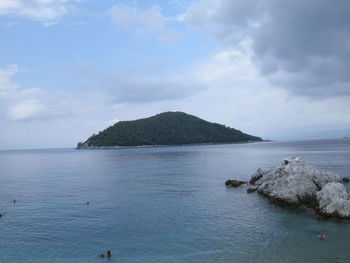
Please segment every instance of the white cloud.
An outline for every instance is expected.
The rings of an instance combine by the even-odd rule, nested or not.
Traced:
[[[19,69],[18,65],[14,65],[16,64],[12,65],[8,65],[5,69],[0,69],[0,98],[5,95],[5,94],[18,88],[18,85],[12,82],[11,79],[19,70]]]
[[[110,14],[111,22],[113,23],[119,27],[123,29],[127,29],[133,24],[134,24],[138,13],[136,9],[128,6],[122,5],[116,5],[111,8],[108,12],[109,16]]]
[[[23,88],[13,81],[13,77],[21,70],[18,65],[10,65],[2,69],[0,67],[0,121],[19,121],[36,120],[40,118],[59,118],[68,114],[66,107],[57,102],[57,98],[59,98],[63,95],[53,92],[47,92],[39,88]]]
[[[165,23],[165,19],[161,13],[160,11],[160,7],[158,6],[154,6],[149,9],[139,13],[139,17],[138,19],[140,23],[144,25],[148,30],[153,31],[160,31],[164,29]]]
[[[112,7],[108,12],[110,16],[112,22],[120,28],[123,29],[130,29],[132,28],[137,31],[148,31],[155,32],[160,31],[164,29],[165,25],[166,18],[161,14],[161,10],[159,6],[154,6],[150,8],[145,10],[141,10],[136,7],[131,7],[123,4],[119,4]]]
[[[0,69],[0,125],[1,129],[0,144],[0,149],[27,148],[50,147],[72,147],[79,141],[85,139],[93,133],[95,133],[118,121],[119,110],[106,103],[109,98],[102,92],[92,92],[86,91],[79,93],[56,91],[51,90],[47,91],[41,88],[24,88],[13,80],[17,73],[21,71],[20,67],[16,65],[10,65]]]
[[[47,23],[51,23],[55,20],[62,16],[67,14],[76,9],[75,3],[80,2],[80,0],[0,0],[0,15],[8,15],[24,17],[29,19],[43,22]]]
[[[148,9],[141,9],[136,6],[130,6],[122,4],[118,4],[113,6],[108,12],[112,23],[116,25],[120,30],[127,30],[146,38],[153,38],[157,40],[166,44],[172,44],[178,42],[182,38],[184,34],[174,29],[169,28],[169,23],[174,22],[184,22],[179,19],[171,17],[167,17],[162,14],[160,6],[156,5],[153,6]]]
[[[38,100],[27,100],[15,105],[9,109],[8,116],[9,119],[15,121],[19,121],[35,119],[45,116],[47,109],[45,105],[37,101]]]
[[[221,86],[227,86],[227,81],[241,84],[246,82],[255,80],[259,79],[259,75],[253,66],[249,57],[240,51],[234,50],[223,50],[204,60],[196,64],[193,69],[193,76],[198,82],[202,82],[208,85],[212,83],[221,83]],[[234,89],[234,87],[231,82],[230,87]]]

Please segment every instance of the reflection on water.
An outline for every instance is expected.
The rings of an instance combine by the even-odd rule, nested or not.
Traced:
[[[107,150],[69,150],[0,151],[0,213],[4,215],[0,219],[0,262],[100,262],[98,254],[111,250],[113,254],[112,262],[314,262],[347,262],[350,255],[347,247],[350,225],[348,221],[318,219],[311,211],[303,209],[288,209],[271,204],[258,194],[247,194],[245,186],[235,189],[224,187],[224,181],[229,178],[249,180],[251,174],[259,167],[268,168],[278,165],[286,156],[301,156],[308,163],[344,176],[350,176],[350,140],[322,140],[318,141],[285,142],[200,146]],[[321,230],[327,234],[327,239],[322,241],[316,237]],[[18,201],[13,205],[13,198]]]

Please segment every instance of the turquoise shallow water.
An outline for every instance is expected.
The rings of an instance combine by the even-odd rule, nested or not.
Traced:
[[[350,176],[350,140],[322,140],[316,141],[259,143],[247,144],[104,150],[78,150],[66,149],[11,151],[0,151],[0,214],[0,263],[33,262],[143,262],[214,262],[350,262],[350,221],[317,219],[310,211],[303,209],[292,210],[271,204],[258,194],[247,194],[245,187],[234,189],[224,187],[225,179],[248,179],[258,167],[267,168],[275,166],[288,156],[301,156],[308,163],[344,176]],[[96,256],[110,249],[113,254],[112,260],[100,259]],[[321,242],[317,237],[319,230],[327,233],[327,239]],[[16,204],[10,203],[13,198],[17,200]]]

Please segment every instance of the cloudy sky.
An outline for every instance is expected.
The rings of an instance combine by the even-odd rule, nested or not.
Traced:
[[[72,147],[89,136],[120,120],[131,120],[156,114],[165,111],[183,111],[211,121],[218,122],[267,139],[287,139],[302,138],[319,131],[340,130],[350,130],[350,0],[262,0],[134,0],[0,0],[0,149],[63,147]]]

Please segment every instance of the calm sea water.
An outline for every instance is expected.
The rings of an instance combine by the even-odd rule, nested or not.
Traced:
[[[258,167],[267,168],[280,164],[284,157],[301,156],[308,163],[343,176],[350,176],[350,140],[318,140],[283,143],[279,142],[226,145],[102,150],[76,150],[68,149],[13,151],[0,151],[0,214],[0,263],[33,262],[128,262],[132,263],[193,262],[277,262],[350,262],[350,221],[317,219],[310,211],[303,209],[292,210],[271,204],[257,193],[247,194],[245,186],[236,189],[226,188],[224,184],[226,179],[240,179],[247,180]],[[111,260],[101,259],[96,256],[111,249],[113,256]],[[321,242],[316,235],[323,230],[328,237]],[[16,204],[12,203],[13,198],[17,200]]]

